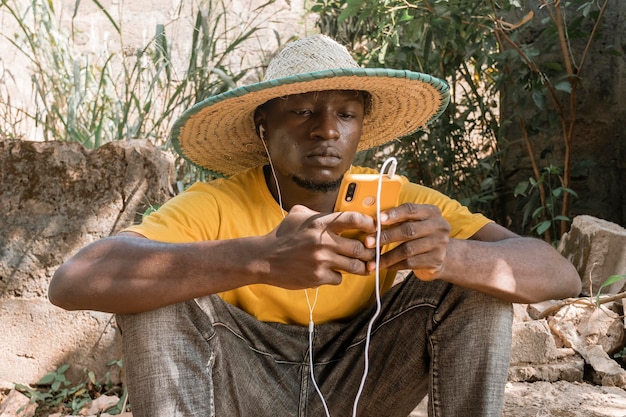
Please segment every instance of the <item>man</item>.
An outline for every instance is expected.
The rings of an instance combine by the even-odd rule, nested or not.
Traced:
[[[578,295],[581,284],[575,268],[544,242],[519,236],[430,189],[404,181],[398,206],[381,213],[383,252],[376,265],[376,220],[356,212],[333,212],[339,185],[344,174],[370,171],[350,165],[356,152],[413,132],[438,116],[448,103],[448,89],[441,80],[408,71],[359,68],[346,49],[325,36],[317,35],[288,44],[269,65],[264,81],[210,98],[184,113],[173,129],[173,142],[178,152],[194,163],[231,177],[192,186],[135,227],[87,246],[58,269],[49,288],[50,301],[66,309],[92,309],[117,313],[122,333],[129,391],[134,416],[407,416],[427,393],[430,416],[500,416],[508,367],[511,338],[511,302],[532,302]],[[392,286],[396,269],[413,271],[402,283]],[[343,232],[357,229],[366,237],[348,238]],[[383,294],[379,307],[376,294],[377,274]]]

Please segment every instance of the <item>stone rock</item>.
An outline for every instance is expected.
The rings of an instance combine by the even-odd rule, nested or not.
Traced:
[[[546,312],[555,307],[559,305],[562,302],[559,300],[548,300],[536,303],[529,304],[527,310],[528,315],[534,320],[542,319],[546,317]]]
[[[573,383],[565,381],[559,381],[554,383],[540,382],[530,383],[508,382],[506,388],[504,409],[501,417],[538,417],[542,416],[551,417],[620,417],[626,415],[626,391],[615,387],[605,387],[582,383]]]
[[[555,340],[546,319],[519,322],[513,322],[513,339],[509,371],[509,381],[522,382],[548,381],[552,382],[560,380],[571,381],[583,381],[585,361],[571,349],[557,347]]]
[[[604,281],[610,276],[626,274],[626,229],[614,223],[586,215],[581,215],[574,218],[570,231],[563,235],[558,248],[559,252],[575,266],[583,281],[583,296],[595,295]],[[625,281],[620,281],[612,285],[605,287],[602,292],[613,294],[620,292],[625,285]]]
[[[171,183],[173,179],[173,159],[155,148],[149,141],[141,140],[112,142],[92,151],[75,142],[36,142],[1,140],[0,145],[0,201],[3,208],[0,212],[0,284],[0,299],[16,297],[46,297],[49,280],[57,266],[87,243],[115,233],[139,218],[149,205],[161,203],[171,196]]]
[[[6,398],[5,398],[0,405],[0,417],[31,417],[35,415],[35,411],[37,407],[37,404],[31,404],[28,397],[16,390],[11,390]]]
[[[529,314],[528,311],[528,305],[526,304],[513,304],[514,322],[522,322],[531,321],[532,319]]]
[[[622,388],[626,388],[626,372],[616,362],[609,358],[605,351],[598,345],[588,346],[581,350],[581,354],[585,359],[585,360],[594,370],[594,383],[606,386],[614,386]]]
[[[556,362],[544,364],[528,364],[510,365],[508,376],[508,380],[512,382],[535,382],[539,381],[554,382],[558,381],[579,382],[583,382],[585,361],[571,349],[571,355],[560,359]]]
[[[35,142],[0,139],[0,225],[0,334],[8,336],[0,347],[0,380],[29,384],[35,383],[45,374],[68,362],[78,365],[75,376],[79,376],[83,365],[103,376],[108,360],[116,359],[115,328],[110,326],[110,315],[90,312],[69,313],[52,306],[47,300],[47,290],[51,277],[59,265],[88,243],[113,234],[139,219],[148,206],[162,203],[172,196],[174,157],[159,150],[147,140],[118,141],[107,144],[95,150],[89,150],[74,142]]]
[[[552,334],[546,320],[532,320],[534,321],[518,322],[513,324],[513,342],[511,352],[511,364],[545,364],[555,361],[560,355],[558,351]]]
[[[561,309],[553,316],[548,319],[550,327],[554,333],[559,335],[566,346],[576,349],[577,346],[582,345],[588,346],[597,345],[601,346],[606,353],[613,354],[623,346],[624,340],[624,329],[622,321],[619,315],[604,306],[597,308],[593,305],[587,304],[572,304]]]
[[[44,375],[57,369],[62,364],[72,364],[71,368],[65,374],[72,382],[84,380],[84,368],[94,372],[97,378],[102,378],[110,371],[112,381],[117,382],[121,379],[120,368],[106,366],[108,361],[120,359],[122,355],[119,343],[119,335],[111,314],[88,311],[77,311],[69,312],[54,306],[44,299],[9,299],[0,301],[0,334],[11,336],[3,339],[0,349],[0,379],[7,380],[16,383],[35,383]]]
[[[103,395],[93,400],[88,406],[87,406],[80,410],[79,415],[86,416],[93,415],[97,415],[102,412],[114,406],[118,403],[120,399],[116,396],[107,395]]]
[[[572,348],[585,359],[586,363],[592,368],[594,382],[602,385],[626,388],[626,371],[610,358],[606,351],[615,350],[615,339],[623,340],[623,329],[620,318],[613,312],[603,307],[596,310],[592,305],[570,305],[562,309],[549,320],[550,327],[554,333],[558,335],[566,345]],[[613,320],[605,320],[604,318],[613,316]],[[615,333],[622,333],[616,337]]]

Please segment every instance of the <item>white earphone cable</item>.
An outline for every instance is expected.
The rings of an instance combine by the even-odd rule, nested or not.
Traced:
[[[365,360],[363,376],[353,404],[353,417],[356,417],[357,413],[358,403],[362,394],[369,370],[369,349],[373,325],[381,310],[380,277],[380,242],[382,227],[381,229],[380,218],[381,210],[380,205],[383,176],[388,165],[392,164],[388,171],[388,175],[390,179],[395,173],[397,162],[396,158],[390,157],[384,162],[379,174],[377,191],[376,206],[376,231],[375,260],[376,264],[375,273],[376,310],[369,322],[367,332],[365,344]],[[320,288],[316,288],[315,297],[313,303],[311,304],[307,289],[304,289],[306,299],[309,310],[309,325],[308,329],[309,353],[309,364],[311,380],[316,391],[322,402],[325,411],[326,417],[331,417],[327,404],[321,391],[316,381],[314,373],[313,348],[313,342],[315,327],[313,317],[313,312],[317,302]],[[281,209],[283,217],[285,217],[279,183],[273,165],[271,158],[264,139],[264,129],[262,125],[259,128],[259,135],[267,155],[272,174],[277,190],[278,203]]]
[[[310,303],[310,301],[307,289],[304,289],[308,307],[309,307],[309,362],[310,374],[313,385],[322,403],[327,417],[330,417],[330,413],[327,404],[323,395],[316,381],[314,373],[313,348],[314,327],[313,312],[318,299],[319,291],[319,287],[317,287],[313,304]]]
[[[317,302],[319,293],[319,288],[316,288],[315,297],[312,305],[310,301],[307,289],[304,289],[306,299],[309,310],[309,332],[308,336],[309,346],[309,363],[311,379],[315,389],[322,402],[327,417],[330,417],[330,413],[327,404],[321,391],[316,381],[314,374],[313,349],[314,326],[313,311]],[[277,191],[278,202],[284,219],[285,213],[282,203],[282,198],[279,184],[267,146],[264,139],[264,130],[263,126],[259,126],[259,135],[267,155],[270,167]]]
[[[285,215],[285,212],[283,208],[282,199],[279,183],[274,168],[269,151],[265,142],[264,135],[264,128],[261,124],[259,127],[259,135],[268,158],[269,163],[272,174],[276,187],[277,191],[278,203],[281,209],[282,214],[284,219]]]
[[[353,417],[356,417],[357,413],[358,403],[362,394],[369,370],[369,349],[373,325],[381,310],[380,277],[380,241],[382,229],[380,218],[381,210],[380,206],[382,183],[385,170],[389,164],[391,164],[388,175],[390,179],[395,173],[397,161],[394,157],[390,157],[384,162],[379,174],[376,203],[376,244],[375,248],[376,252],[375,259],[376,262],[375,275],[376,310],[369,322],[367,332],[365,344],[365,359],[364,370],[360,385],[355,398],[353,406]]]

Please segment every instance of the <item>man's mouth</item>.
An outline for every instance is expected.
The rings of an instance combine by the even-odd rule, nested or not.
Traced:
[[[335,166],[341,163],[342,155],[340,151],[334,148],[327,148],[317,149],[307,154],[307,159],[313,162],[317,165],[324,166]]]

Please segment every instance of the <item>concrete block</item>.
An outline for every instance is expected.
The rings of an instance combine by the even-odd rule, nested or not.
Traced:
[[[560,242],[558,249],[561,254],[571,261],[578,271],[583,281],[583,295],[589,296],[597,293],[602,283],[610,276],[615,275],[626,274],[626,229],[617,224],[586,215],[582,215],[574,218],[571,229],[568,233],[564,234]],[[623,280],[604,288],[601,292],[613,294],[620,292],[625,284]]]
[[[118,332],[111,314],[91,312],[68,312],[54,306],[45,300],[39,299],[13,299],[0,302],[0,334],[2,338],[0,345],[0,380],[24,384],[36,383],[47,373],[55,370],[63,364],[73,364],[65,375],[71,380],[77,382],[82,380],[85,368],[95,372],[96,376],[103,378],[108,370],[106,363],[121,358]],[[121,379],[117,367],[111,367],[112,379],[115,383]]]
[[[584,359],[577,355],[571,356],[561,359],[557,362],[544,364],[511,365],[509,368],[509,374],[508,379],[512,382],[531,382],[542,381],[553,382],[558,381],[579,382],[583,381],[585,363]]]
[[[526,364],[530,363],[539,364],[543,364],[550,363],[556,360],[560,355],[558,351],[552,334],[546,320],[534,320],[530,321],[513,323],[513,340],[511,354],[511,364]]]

